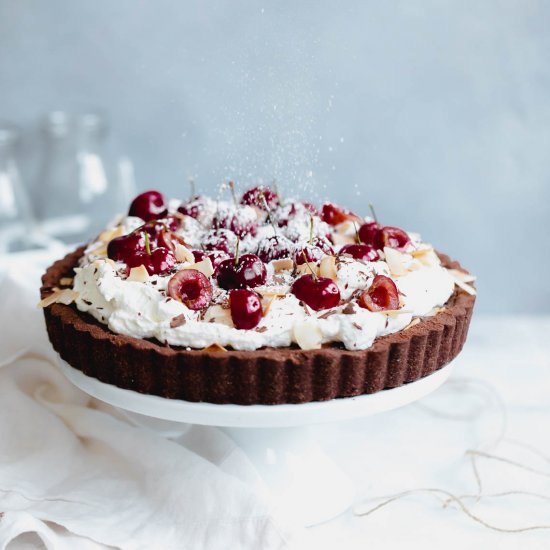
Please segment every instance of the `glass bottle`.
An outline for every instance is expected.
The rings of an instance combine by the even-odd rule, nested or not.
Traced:
[[[0,253],[7,253],[26,249],[31,247],[32,217],[28,196],[23,186],[16,160],[15,149],[19,134],[17,128],[9,124],[0,124]]]
[[[94,113],[87,113],[75,117],[63,112],[53,112],[47,118],[44,125],[44,148],[43,168],[40,174],[39,188],[41,197],[38,206],[38,214],[43,230],[48,234],[71,244],[89,240],[95,236],[115,214],[118,207],[113,187],[109,183],[103,151],[107,128],[104,118]]]

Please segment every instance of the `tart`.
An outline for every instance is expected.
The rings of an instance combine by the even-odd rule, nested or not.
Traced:
[[[106,228],[97,238],[53,264],[44,274],[41,297],[49,338],[61,358],[87,375],[127,390],[196,402],[251,404],[305,403],[372,393],[415,381],[443,367],[459,353],[465,341],[475,300],[474,278],[456,262],[421,240],[420,236],[327,202],[318,208],[308,202],[280,198],[275,190],[260,185],[237,197],[231,183],[232,198],[220,201],[197,195],[186,201],[166,200],[160,192],[148,191],[135,198],[128,212]]]

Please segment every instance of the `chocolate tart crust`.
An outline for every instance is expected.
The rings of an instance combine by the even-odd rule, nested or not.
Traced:
[[[269,404],[302,403],[369,394],[415,381],[445,366],[461,351],[465,341],[476,297],[457,288],[442,310],[399,332],[377,338],[368,350],[351,351],[335,345],[307,351],[296,348],[268,348],[252,351],[236,351],[214,352],[171,347],[158,342],[115,334],[88,314],[77,309],[75,305],[53,304],[43,309],[50,342],[62,359],[85,374],[107,383],[138,392],[194,402],[207,402],[219,404]],[[55,263],[42,276],[41,298],[47,297],[62,277],[72,277],[83,251],[81,247]],[[462,269],[460,265],[443,254],[439,254],[443,264],[450,268]]]

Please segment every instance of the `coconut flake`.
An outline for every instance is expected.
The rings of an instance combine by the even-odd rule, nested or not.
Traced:
[[[144,265],[139,265],[141,266],[131,268],[128,276],[127,281],[139,282],[144,283],[149,280],[149,275],[147,270]]]
[[[307,350],[320,349],[322,342],[322,333],[317,323],[316,319],[312,318],[307,320],[295,323],[293,329],[294,337],[301,349]]]

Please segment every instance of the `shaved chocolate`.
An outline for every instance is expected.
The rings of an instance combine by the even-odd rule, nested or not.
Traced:
[[[170,322],[170,327],[172,328],[176,328],[180,326],[182,326],[186,324],[186,319],[184,315],[180,313],[180,315],[173,317]]]

